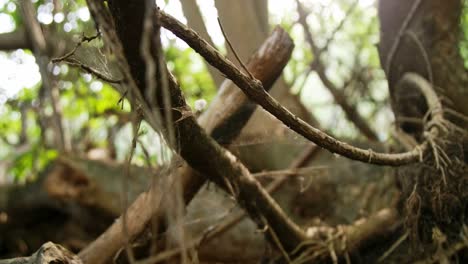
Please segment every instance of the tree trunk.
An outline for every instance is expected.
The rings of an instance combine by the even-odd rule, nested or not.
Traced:
[[[444,1],[440,0],[381,0],[379,4],[379,16],[381,24],[381,34],[379,48],[381,63],[388,79],[392,105],[399,127],[419,141],[431,140],[433,153],[424,157],[423,163],[401,168],[398,173],[403,194],[401,198],[401,208],[406,214],[407,225],[410,229],[410,236],[413,242],[421,241],[432,244],[434,238],[433,233],[435,229],[439,229],[452,241],[456,239],[464,222],[468,200],[465,185],[468,176],[467,161],[467,138],[466,133],[468,125],[460,116],[468,116],[468,81],[468,76],[458,49],[461,36],[460,19],[463,1],[457,0]],[[444,116],[450,123],[440,124],[448,130],[437,138],[430,139],[423,131],[430,124],[422,119],[430,110],[420,91],[409,85],[399,84],[400,79],[407,72],[414,72],[427,79],[443,104]],[[407,121],[408,117],[422,121],[418,123]]]

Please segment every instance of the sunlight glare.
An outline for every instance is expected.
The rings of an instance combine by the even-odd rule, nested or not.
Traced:
[[[0,53],[0,72],[3,72],[0,75],[0,93],[8,98],[14,97],[21,89],[31,87],[37,84],[40,80],[40,76],[38,67],[33,56],[25,53],[23,50],[18,50],[9,55],[3,52]]]

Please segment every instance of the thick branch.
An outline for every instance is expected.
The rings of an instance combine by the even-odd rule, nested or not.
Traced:
[[[223,131],[231,129],[231,137],[235,136],[240,130],[253,112],[254,108],[244,95],[229,82],[226,82],[215,101],[201,119],[201,123],[210,131]],[[277,29],[252,59],[249,65],[250,71],[267,84],[271,86],[287,62],[291,53],[293,45],[291,40],[283,30]],[[157,188],[153,188],[148,192],[143,194],[129,207],[127,215],[129,220],[127,229],[132,238],[141,232],[151,217],[155,214],[162,216],[162,208],[153,205],[160,202],[163,194],[157,192]],[[117,250],[123,246],[122,221],[120,219],[79,255],[88,263],[100,263],[110,258]],[[184,198],[188,203],[204,181],[203,177],[191,170],[187,165],[172,173],[183,174]],[[187,134],[187,140],[180,145],[187,148],[188,140],[191,144],[207,136],[196,136]],[[199,152],[208,158],[216,158],[219,154],[212,155],[202,150],[191,150],[189,155],[196,155],[200,158]],[[192,120],[192,117],[188,117],[176,123],[180,125]],[[211,174],[211,169],[199,170]],[[96,4],[89,1],[91,11],[93,12],[92,4]],[[272,66],[266,67],[260,67],[265,64]],[[186,134],[191,131],[184,129]],[[212,159],[209,163],[217,162]],[[197,130],[196,126],[190,129]],[[178,130],[182,132],[179,125]]]
[[[16,30],[17,31],[6,33],[0,34],[0,50],[6,51],[11,50],[22,49],[26,49],[30,48],[29,42],[27,40],[26,33],[24,29],[20,28]]]

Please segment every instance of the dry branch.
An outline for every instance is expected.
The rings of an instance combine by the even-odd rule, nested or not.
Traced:
[[[25,49],[30,48],[30,44],[27,40],[26,32],[23,28],[19,28],[15,30],[17,31],[6,33],[0,34],[0,50],[6,51],[8,50]]]
[[[231,62],[205,41],[199,37],[197,33],[187,27],[171,16],[161,11],[161,21],[162,25],[184,41],[207,60],[211,64],[217,68],[235,83],[246,93],[249,98],[257,103],[274,116],[280,120],[287,126],[299,134],[310,140],[319,146],[328,150],[351,159],[378,165],[399,166],[418,162],[427,149],[427,141],[410,151],[396,154],[378,153],[371,150],[366,150],[354,147],[346,143],[342,142],[311,126],[287,110],[266,92],[258,80],[252,79],[242,72]]]

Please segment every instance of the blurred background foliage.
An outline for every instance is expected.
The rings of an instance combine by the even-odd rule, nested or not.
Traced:
[[[302,1],[310,14],[307,21],[318,45],[322,47],[327,46],[327,52],[322,55],[329,78],[339,87],[344,87],[343,92],[349,100],[378,132],[381,140],[388,140],[393,118],[389,106],[385,77],[381,69],[376,46],[378,39],[378,28],[377,13],[374,1],[338,0],[333,1],[324,0],[320,1]],[[0,131],[0,181],[22,181],[33,179],[49,160],[59,155],[53,139],[50,122],[52,111],[50,103],[41,104],[41,86],[40,75],[30,50],[0,52]],[[73,154],[82,155],[95,148],[111,150],[113,158],[122,161],[127,155],[131,144],[132,130],[128,114],[130,109],[127,103],[119,104],[120,96],[110,85],[79,70],[63,64],[49,64],[53,80],[59,88],[62,111],[62,123],[72,145]],[[295,41],[296,47],[284,74],[293,94],[297,94],[306,108],[317,117],[322,127],[339,137],[352,138],[361,137],[358,132],[346,119],[341,109],[333,103],[333,98],[315,74],[311,74],[308,69],[315,58],[310,48],[305,42],[302,27],[297,23],[298,17],[293,1],[269,1],[271,26],[279,24],[289,32]],[[173,35],[163,31],[163,43],[169,68],[180,83],[189,104],[193,107],[197,100],[204,100],[209,104],[217,90],[201,58]],[[45,34],[63,42],[77,42],[82,34],[89,36],[96,34],[92,20],[84,0],[61,1],[37,0],[35,4],[38,18]],[[163,162],[161,149],[162,143],[158,141],[155,133],[143,125],[142,137],[135,153],[134,163]],[[0,33],[12,32],[22,27],[21,13],[16,1],[0,0]],[[213,1],[197,1],[211,8],[200,8],[206,20],[207,27],[219,49],[225,51],[224,43],[216,23],[216,14],[210,13],[214,6]],[[179,1],[156,1],[168,12],[184,21]],[[463,16],[464,42],[459,48],[468,64],[468,3]],[[103,48],[101,41],[94,41],[83,46]],[[105,60],[100,71],[107,72]]]

